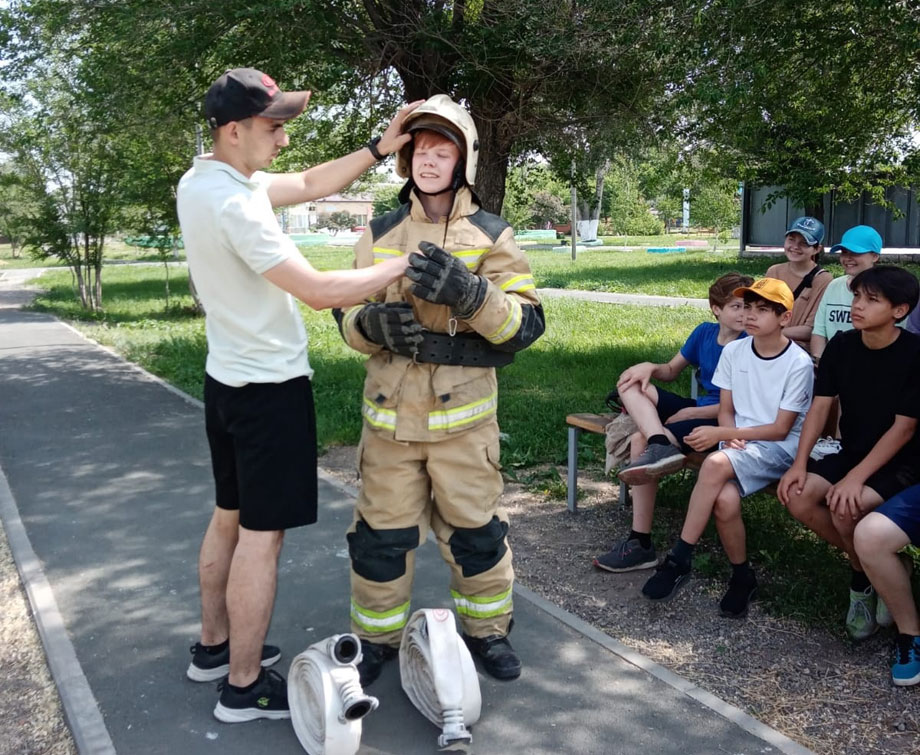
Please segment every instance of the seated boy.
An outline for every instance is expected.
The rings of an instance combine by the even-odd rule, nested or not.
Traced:
[[[845,627],[852,640],[863,640],[877,630],[877,598],[853,545],[853,531],[861,517],[912,484],[920,482],[920,437],[914,437],[920,405],[914,385],[920,372],[920,337],[896,327],[917,303],[920,292],[917,279],[910,273],[893,265],[869,268],[853,278],[851,317],[855,329],[837,334],[827,345],[818,367],[814,403],[807,416],[795,461],[780,482],[777,495],[792,515],[829,543],[845,551],[852,566],[850,601]],[[808,457],[823,427],[835,397],[840,401],[841,451],[814,462]],[[881,617],[888,622],[887,609],[881,608]]]
[[[915,485],[903,491],[860,520],[854,531],[854,547],[866,574],[888,609],[898,632],[891,660],[892,682],[898,686],[911,686],[920,683],[920,618],[913,596],[910,578],[910,559],[906,555],[899,558],[898,551],[908,544],[920,546],[920,485]]]
[[[845,275],[831,281],[825,290],[815,316],[809,350],[816,360],[820,359],[829,340],[837,333],[854,329],[850,317],[850,307],[853,300],[853,293],[850,286],[855,275],[872,267],[878,262],[882,248],[882,239],[876,230],[869,226],[859,225],[849,229],[842,235],[841,242],[831,247],[830,253],[840,252],[840,259]]]
[[[735,289],[750,285],[754,279],[733,271],[718,278],[709,289],[709,304],[717,322],[705,322],[696,327],[678,353],[667,364],[641,363],[624,370],[616,385],[621,402],[640,430],[632,435],[630,453],[632,462],[619,473],[620,479],[633,487],[632,493],[633,513],[632,530],[624,540],[592,562],[597,567],[614,573],[653,567],[658,563],[650,535],[657,488],[656,478],[682,468],[685,452],[692,450],[683,440],[696,426],[717,424],[719,393],[712,380],[723,347],[743,334],[743,301],[734,294]],[[705,393],[696,399],[680,396],[650,384],[651,379],[672,383],[688,364],[697,367]]]
[[[810,356],[781,333],[791,320],[794,297],[787,284],[776,279],[764,278],[734,292],[744,299],[745,329],[751,337],[737,340],[725,346],[712,382],[721,388],[718,425],[697,427],[685,440],[690,447],[702,451],[719,442],[721,448],[705,459],[692,493],[681,536],[656,572],[641,589],[644,596],[652,600],[668,600],[690,576],[693,551],[711,515],[715,516],[718,533],[733,570],[727,591],[719,603],[722,616],[743,617],[757,589],[757,580],[747,560],[744,524],[741,515],[741,498],[753,494],[779,478],[792,462],[804,416],[811,400],[813,368]]]

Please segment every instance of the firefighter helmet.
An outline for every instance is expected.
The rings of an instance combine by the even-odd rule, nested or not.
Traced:
[[[431,130],[445,136],[457,145],[465,162],[463,174],[468,185],[474,186],[478,161],[479,143],[477,130],[472,118],[466,109],[442,93],[431,97],[408,115],[404,121],[403,131],[410,133],[420,130]],[[413,145],[411,141],[399,150],[396,162],[396,172],[400,177],[411,178],[411,164]]]

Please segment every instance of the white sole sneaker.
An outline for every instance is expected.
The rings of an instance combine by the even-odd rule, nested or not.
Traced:
[[[277,720],[289,719],[291,715],[289,710],[265,710],[257,708],[248,708],[238,709],[225,707],[219,701],[213,712],[214,717],[224,723],[241,723],[260,719]]]

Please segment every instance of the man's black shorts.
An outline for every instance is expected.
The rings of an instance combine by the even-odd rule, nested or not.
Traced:
[[[873,490],[884,500],[888,500],[908,487],[920,482],[920,471],[913,464],[895,463],[889,462],[868,478],[864,484]],[[818,460],[808,459],[807,472],[816,474],[833,485],[839,482],[861,460],[849,458],[844,449],[837,453],[826,456]]]
[[[206,374],[204,391],[206,426],[216,487],[216,503],[219,508],[240,511],[240,526],[254,530],[282,530],[314,523],[317,518],[317,461],[315,415],[311,384],[306,376],[279,383],[254,383],[239,387],[227,386]]]

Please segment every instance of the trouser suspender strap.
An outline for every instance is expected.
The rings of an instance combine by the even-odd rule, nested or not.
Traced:
[[[501,367],[513,362],[514,354],[497,350],[481,336],[474,334],[457,334],[453,336],[447,334],[425,331],[423,340],[418,347],[418,353],[415,358],[417,362],[453,365],[491,367]]]

